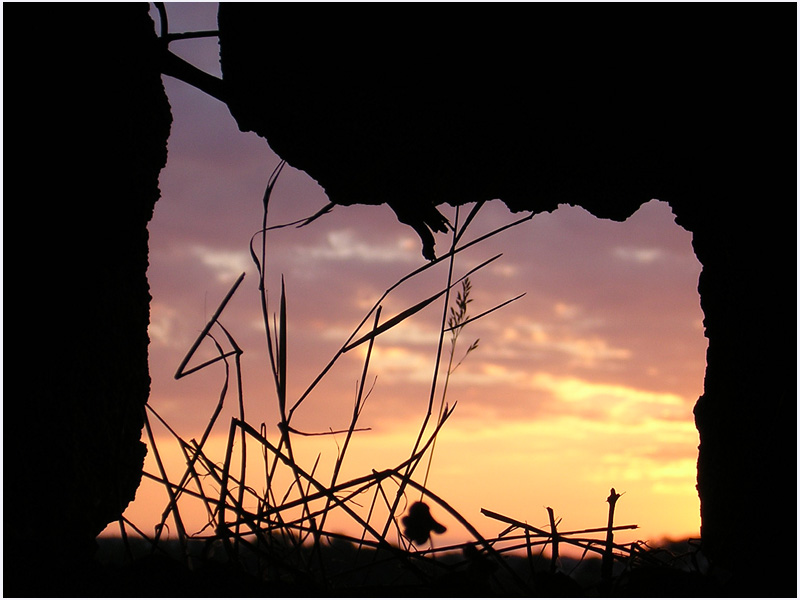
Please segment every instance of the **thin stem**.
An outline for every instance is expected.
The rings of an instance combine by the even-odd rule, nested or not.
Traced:
[[[179,539],[185,555],[186,543],[186,534],[177,504],[177,501],[172,491],[171,487],[167,484],[166,489],[169,499],[169,504],[178,533]],[[145,410],[144,415],[144,424],[157,466],[163,480],[168,482],[168,478],[155,441],[149,419]],[[156,542],[158,541],[166,519],[166,513],[161,522],[157,528]]]
[[[175,33],[170,33],[160,36],[164,39],[168,42],[189,39],[215,37],[219,36],[219,30],[202,30],[200,31],[195,31]]]
[[[455,219],[453,239],[449,253],[449,258],[447,282],[445,290],[445,302],[437,345],[437,349],[427,410],[411,452],[412,457],[419,447],[426,428],[432,414],[432,408],[435,396],[436,383],[440,366],[444,334],[444,326],[446,322],[449,305],[449,292],[451,288],[454,266],[456,231],[458,230],[458,220],[459,212],[457,206]],[[409,481],[416,464],[410,462],[406,468],[405,474],[397,491],[382,533],[384,537],[387,534],[405,488],[405,481]]]
[[[350,349],[356,345],[351,343],[359,331],[373,313],[383,302],[388,295],[407,281],[444,260],[450,259],[456,254],[472,246],[532,219],[535,214],[531,213],[526,216],[500,227],[442,255],[424,264],[401,278],[386,290],[367,313],[346,341],[298,399],[290,410],[290,415],[301,404],[330,370],[347,349]],[[497,255],[469,271],[468,276],[501,256]],[[367,341],[364,337],[359,342]],[[251,255],[254,255],[251,247]]]
[[[230,356],[234,352],[216,358],[206,362],[185,372],[187,363],[192,357],[223,311],[245,277],[245,273],[242,273],[231,287],[211,318],[206,324],[181,362],[174,376],[176,380],[207,366],[225,358],[225,356]]]
[[[555,574],[558,568],[559,562],[559,535],[557,531],[554,513],[553,509],[550,507],[546,507],[548,514],[550,525],[552,541],[552,548],[550,568],[550,573]]]
[[[358,419],[361,412],[365,384],[374,343],[374,336],[370,341],[368,346],[363,368],[358,391],[354,404],[354,408],[351,422],[341,449],[337,456],[331,481],[331,487],[335,486],[350,441],[355,430]],[[330,499],[325,504],[326,509],[320,523],[320,529],[324,529],[324,525],[327,514],[327,510],[330,506]],[[373,331],[378,327],[381,311],[381,306],[376,312],[373,327]]]
[[[501,566],[508,571],[514,581],[525,591],[529,591],[527,585],[522,581],[517,573],[513,571],[489,542],[457,511],[443,499],[429,490],[425,490],[428,496],[437,504],[453,517],[474,537],[477,542],[481,544],[488,554],[494,557]],[[410,486],[420,491],[424,490],[424,487],[410,479],[406,479],[406,483]]]

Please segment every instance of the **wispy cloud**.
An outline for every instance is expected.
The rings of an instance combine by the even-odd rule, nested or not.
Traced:
[[[296,251],[302,256],[316,260],[347,261],[376,262],[398,262],[411,263],[418,262],[418,244],[410,237],[400,237],[377,243],[368,241],[360,236],[352,229],[341,229],[328,232],[323,243],[315,246],[299,247]]]
[[[514,356],[549,353],[562,355],[569,361],[568,366],[576,366],[592,368],[609,361],[622,361],[630,359],[632,354],[629,349],[613,346],[606,340],[598,336],[579,336],[573,333],[574,329],[567,330],[551,323],[533,322],[519,322],[513,327],[505,327],[502,332],[502,343],[506,346],[504,354]]]
[[[557,401],[557,405],[550,405],[550,409],[568,414],[585,415],[592,420],[600,420],[628,425],[649,420],[686,421],[687,401],[676,394],[650,391],[616,383],[599,383],[568,376],[555,376],[549,373],[538,372],[530,376],[526,382],[531,389],[552,394]]]
[[[252,261],[248,253],[244,251],[234,251],[214,248],[199,244],[194,244],[189,246],[189,254],[193,257],[199,259],[200,263],[209,268],[214,272],[216,279],[219,283],[232,283],[243,272],[252,269],[253,265]]]
[[[616,247],[613,251],[613,257],[626,261],[647,265],[664,258],[665,254],[663,250],[659,248],[627,247]]]
[[[150,321],[148,329],[151,346],[170,347],[174,347],[179,344],[176,339],[175,320],[177,316],[177,310],[163,302],[153,301],[150,307]]]

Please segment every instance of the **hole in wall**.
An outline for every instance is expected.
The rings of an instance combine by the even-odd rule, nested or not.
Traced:
[[[700,528],[699,502],[695,488],[698,436],[691,411],[703,388],[706,347],[697,284],[701,267],[691,248],[691,234],[674,223],[674,217],[667,203],[652,199],[624,223],[598,219],[582,209],[564,206],[550,214],[537,215],[529,225],[512,231],[492,248],[485,248],[485,256],[504,252],[496,267],[473,278],[474,312],[495,305],[523,290],[525,298],[463,331],[463,349],[476,337],[482,341],[451,380],[449,395],[458,400],[463,421],[454,418],[452,440],[443,433],[439,481],[461,488],[455,497],[472,497],[471,503],[506,514],[521,514],[532,523],[548,521],[542,506],[551,506],[576,528],[600,524],[609,488],[627,492],[619,506],[623,520],[640,525],[642,538],[697,536]],[[498,203],[488,221],[497,222],[510,218],[504,206]]]
[[[696,288],[700,267],[691,250],[691,235],[674,224],[668,205],[653,199],[623,224],[600,220],[577,208],[563,207],[507,234],[481,252],[503,251],[503,259],[473,279],[473,299],[476,312],[525,291],[524,299],[464,330],[464,345],[479,337],[480,344],[453,376],[448,395],[459,402],[458,412],[441,437],[430,478],[430,486],[481,526],[480,506],[531,521],[546,523],[545,504],[577,528],[602,525],[610,486],[626,494],[619,506],[619,519],[641,525],[640,537],[696,535],[699,529],[699,503],[694,489],[697,439],[691,409],[702,390],[706,343]],[[191,96],[187,112],[176,111],[170,143],[170,162],[162,177],[163,196],[151,228],[151,282],[154,299],[151,355],[153,402],[165,408],[165,417],[187,418],[186,428],[201,428],[216,398],[212,379],[178,388],[171,376],[185,349],[174,332],[196,332],[224,292],[231,274],[247,259],[246,241],[260,223],[259,197],[275,159],[255,136],[242,136],[213,99]],[[420,261],[418,241],[385,207],[351,207],[339,210],[297,241],[276,242],[271,249],[276,265],[289,260],[288,282],[295,351],[311,369],[321,366],[340,340],[334,337],[363,313],[363,305]],[[372,464],[353,464],[353,471],[403,459],[427,398],[431,364],[430,331],[438,316],[432,312],[409,324],[409,332],[379,348],[375,367],[380,383],[365,415],[375,434],[358,442]],[[292,199],[290,210],[277,203],[277,221],[306,216],[326,202],[304,174],[289,170],[278,191]],[[246,358],[247,390],[257,396],[268,383],[261,358],[252,358],[263,351],[263,332],[258,331],[258,312],[242,300],[237,318],[253,348]],[[354,371],[332,381],[341,398],[328,404],[339,409],[351,401]],[[495,201],[482,216],[483,227],[511,220],[507,210]],[[302,417],[311,429],[325,427],[342,415],[320,411]],[[295,381],[309,380],[302,368],[293,374]],[[224,152],[225,161],[216,160],[215,147]]]

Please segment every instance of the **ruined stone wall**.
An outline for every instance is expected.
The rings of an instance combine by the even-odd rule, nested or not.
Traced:
[[[95,536],[118,517],[134,497],[139,483],[146,449],[141,440],[144,410],[150,383],[147,360],[149,309],[147,224],[159,195],[158,175],[165,163],[171,116],[160,75],[154,26],[147,4],[96,4],[15,5],[6,8],[6,127],[6,234],[12,233],[13,253],[5,256],[14,267],[14,309],[6,311],[6,325],[15,325],[12,344],[14,392],[4,400],[5,488],[5,592],[14,595],[59,595],[66,578],[82,577],[79,567],[93,552]]]

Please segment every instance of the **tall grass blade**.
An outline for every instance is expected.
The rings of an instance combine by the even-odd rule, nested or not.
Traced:
[[[187,372],[184,371],[187,364],[199,347],[203,340],[217,321],[222,312],[245,277],[244,271],[237,279],[224,298],[211,318],[207,323],[180,364],[175,374],[174,378],[177,380],[203,367],[223,359],[223,357],[219,357]]]
[[[426,307],[446,293],[447,290],[442,290],[398,314],[379,326],[374,328],[367,334],[355,341],[345,346],[341,351],[345,353],[366,342],[371,341],[376,337],[389,330]]]
[[[473,317],[468,318],[463,322],[447,328],[443,331],[448,332],[461,328],[470,323],[490,314],[503,307],[525,296],[527,293],[522,293],[496,306]]]
[[[176,526],[180,543],[183,550],[184,558],[186,555],[186,533],[177,503],[177,500],[171,486],[167,485],[166,488],[169,499],[168,509],[164,511],[161,522],[157,528],[156,542],[157,542],[164,527],[167,516],[171,512]],[[162,478],[165,482],[169,481],[153,434],[149,419],[144,411],[144,422],[153,455]]]
[[[287,365],[288,360],[287,355],[287,326],[286,303],[285,284],[282,276],[281,281],[280,314],[278,354],[278,399],[281,417],[284,422],[286,421]]]

